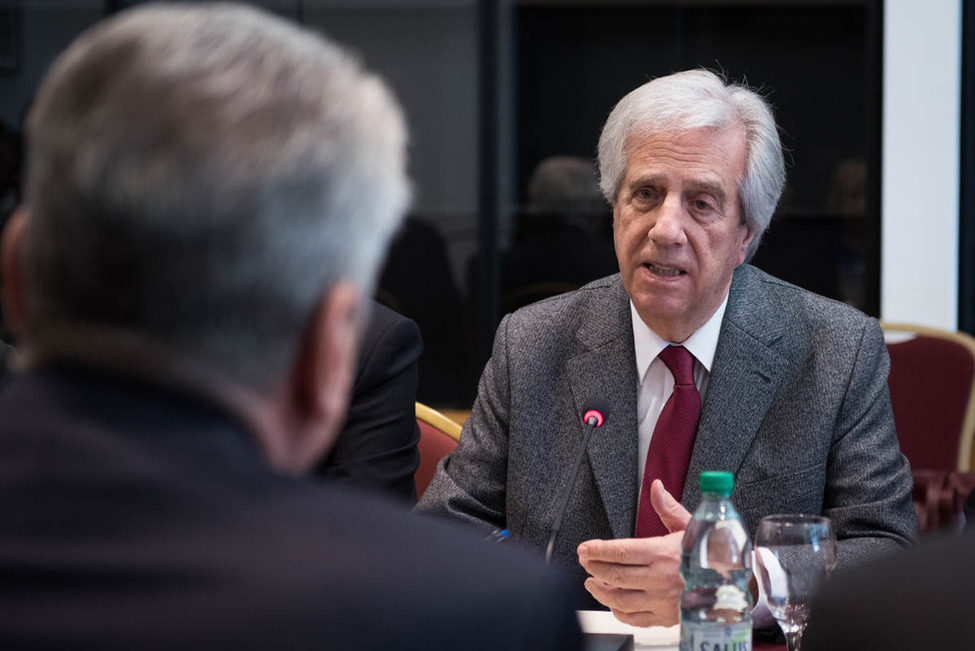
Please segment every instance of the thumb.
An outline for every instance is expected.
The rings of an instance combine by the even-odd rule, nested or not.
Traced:
[[[658,479],[653,481],[651,488],[651,503],[663,523],[671,533],[684,530],[691,518],[691,514],[665,489],[662,482]]]

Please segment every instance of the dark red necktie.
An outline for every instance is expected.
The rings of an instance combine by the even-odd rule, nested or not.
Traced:
[[[636,537],[667,535],[669,531],[654,510],[650,498],[650,488],[654,479],[661,479],[665,487],[676,500],[680,500],[687,473],[701,410],[700,395],[694,383],[693,374],[694,356],[682,346],[668,346],[659,353],[659,357],[671,372],[675,382],[672,394],[663,407],[655,427],[648,450],[637,515],[635,531]]]

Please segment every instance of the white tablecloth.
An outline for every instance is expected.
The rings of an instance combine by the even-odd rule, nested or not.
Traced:
[[[651,649],[655,651],[679,651],[680,630],[679,624],[669,627],[652,627],[644,628],[634,627],[620,622],[608,611],[594,611],[586,610],[577,612],[582,631],[589,633],[616,633],[633,634],[636,649]]]

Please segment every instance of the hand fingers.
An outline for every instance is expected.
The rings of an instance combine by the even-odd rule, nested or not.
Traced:
[[[580,559],[580,563],[591,576],[604,582],[613,587],[643,590],[651,594],[659,594],[658,596],[671,595],[678,593],[683,589],[683,582],[679,573],[679,564],[663,559],[649,564],[641,565],[629,565],[599,561],[591,559]]]
[[[612,587],[634,589],[642,589],[654,583],[655,573],[652,565],[625,565],[588,559],[579,561],[590,575]]]
[[[626,565],[644,565],[664,561],[674,561],[679,563],[680,557],[680,547],[683,536],[683,532],[677,532],[664,536],[629,539],[603,540],[591,540],[581,543],[576,550],[581,564],[586,561],[593,560]]]
[[[646,593],[640,590],[634,590],[614,587],[600,580],[591,577],[585,580],[584,586],[598,601],[607,607],[629,613],[640,612],[646,610],[650,602]]]
[[[691,519],[691,515],[664,487],[662,481],[658,480],[653,481],[651,488],[651,503],[664,525],[672,532],[683,531]]]
[[[668,562],[660,562],[647,565],[626,565],[589,560],[580,562],[591,576],[610,587],[641,590],[651,598],[675,598],[683,591],[683,582],[676,564]]]
[[[611,609],[615,617],[620,621],[628,625],[641,627],[662,626],[670,627],[679,623],[679,611],[668,612],[664,611],[659,613],[655,612],[647,612],[627,613]]]
[[[610,608],[616,618],[625,623],[637,626],[670,626],[676,624],[679,620],[679,602],[673,599],[665,600],[648,599],[646,593],[636,590],[630,590],[615,588],[608,586],[596,579],[588,578],[584,585],[597,601]]]
[[[581,563],[585,560],[595,560],[626,565],[646,565],[654,561],[661,546],[660,538],[641,538],[639,539],[595,540],[585,541],[578,546],[577,551]]]

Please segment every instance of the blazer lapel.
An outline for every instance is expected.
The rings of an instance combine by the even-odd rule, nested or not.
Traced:
[[[789,362],[772,347],[783,335],[782,323],[768,299],[758,273],[746,264],[736,270],[708,384],[701,417],[681,501],[692,511],[700,501],[699,476],[702,471],[715,470],[737,472],[773,400]]]
[[[593,433],[588,448],[588,458],[615,538],[632,537],[635,516],[637,488],[636,368],[628,298],[617,275],[614,289],[595,300],[591,307],[596,317],[588,320],[577,336],[583,350],[568,361],[567,366],[576,410],[581,416],[583,403],[591,396],[600,395],[610,400],[610,412],[605,424]]]

